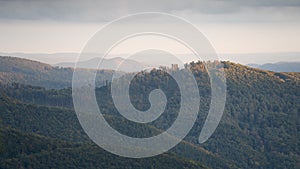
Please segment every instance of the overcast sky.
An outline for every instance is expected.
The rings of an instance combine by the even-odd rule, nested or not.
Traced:
[[[36,0],[0,0],[0,52],[7,52],[53,53],[60,52],[80,52],[90,37],[106,23],[123,16],[140,12],[165,12],[185,18],[197,26],[205,35],[213,45],[218,53],[239,53],[284,52],[300,52],[300,0],[230,0],[226,1],[220,0],[189,0],[143,1],[139,0],[127,1],[123,0],[115,1],[111,0],[107,1],[80,1],[54,0],[50,1]]]

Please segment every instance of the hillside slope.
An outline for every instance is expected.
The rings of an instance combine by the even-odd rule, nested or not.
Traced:
[[[183,159],[171,154],[164,154],[154,158],[140,160],[136,159],[127,159],[110,154],[101,149],[97,146],[92,144],[77,144],[51,139],[35,134],[30,134],[9,128],[0,128],[2,148],[0,156],[0,168],[14,169],[15,168],[83,168],[81,169],[90,168],[162,168],[177,168],[196,169],[207,168],[202,165],[194,161]]]
[[[55,139],[66,142],[70,144],[90,144],[97,148],[87,136],[82,129],[73,110],[64,108],[39,106],[21,103],[17,100],[8,97],[0,89],[0,128],[11,128],[16,129],[20,132],[25,134],[28,133],[41,135],[48,138]],[[187,158],[189,154],[194,154],[189,160],[196,165],[198,162],[205,161],[205,163],[210,163],[217,168],[223,168],[220,166],[227,166],[227,164],[219,157],[207,153],[204,149],[196,147],[189,143],[183,142],[171,152],[179,159],[183,158]],[[125,127],[122,126],[126,126],[134,130],[123,130],[128,133],[135,133],[139,135],[142,135],[146,133],[151,134],[160,132],[159,130],[153,127],[147,126],[140,128],[136,125],[124,121],[118,116],[106,114],[105,116],[108,122],[114,127],[120,129]],[[143,165],[143,162],[147,162],[152,161],[159,157],[155,157],[151,158],[148,158],[144,160],[136,160],[137,165]],[[28,138],[27,142],[16,141],[16,143],[23,145],[25,147],[31,147],[33,143],[32,144]],[[83,153],[86,149],[80,149],[75,151],[78,153]],[[158,164],[166,167],[171,166],[176,168],[176,165],[171,164],[166,166],[161,164]],[[111,156],[109,152],[103,153],[102,153],[103,156]],[[52,152],[45,151],[45,158]],[[127,158],[116,158],[122,161]],[[73,153],[71,152],[65,152],[61,151],[62,154],[67,153]],[[130,166],[129,162],[124,168]],[[110,163],[110,161],[103,161],[106,163]],[[203,157],[199,161],[198,157]],[[178,164],[179,168],[183,166]],[[16,162],[19,160],[24,160],[22,159],[17,159]],[[168,153],[164,155],[172,155]],[[63,160],[58,162],[63,163]],[[90,149],[92,147],[86,147]],[[70,154],[74,156],[76,154]],[[16,155],[19,156],[17,153],[16,151]],[[88,155],[93,155],[93,153]]]
[[[74,69],[70,68],[53,67],[47,64],[42,63],[35,61],[13,57],[4,56],[0,56],[0,83],[6,84],[9,83],[17,83],[30,85],[39,86],[47,88],[52,88],[56,89],[61,88],[71,87],[73,74]],[[111,79],[112,73],[114,72],[107,70],[99,70],[97,74],[97,79],[101,84],[107,80]],[[84,72],[88,72],[92,70],[84,70]]]

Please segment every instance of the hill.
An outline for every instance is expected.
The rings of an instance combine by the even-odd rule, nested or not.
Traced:
[[[0,56],[0,83],[6,84],[9,83],[16,83],[25,84],[44,87],[47,88],[56,88],[54,89],[70,87],[72,82],[73,70],[72,68],[53,67],[47,64],[42,63],[35,61],[24,59],[14,57]],[[101,83],[109,79],[111,79],[112,71],[99,70],[97,73],[97,80]],[[92,70],[85,70],[87,73]]]
[[[30,104],[25,104],[21,103],[17,100],[7,97],[4,92],[0,92],[0,120],[1,118],[0,128],[7,128],[7,127],[15,129],[24,134],[36,134],[41,135],[49,139],[54,139],[66,142],[69,144],[87,144],[92,145],[93,149],[98,148],[89,139],[82,129],[77,119],[75,112],[71,109],[56,107],[37,106]],[[209,154],[203,149],[194,146],[187,142],[183,142],[170,153],[164,154],[175,156],[175,161],[186,158],[190,156],[189,161],[197,166],[196,164],[202,161],[206,163],[210,163],[217,168],[222,168],[220,164],[223,166],[228,166],[222,160],[221,158]],[[154,127],[148,126],[144,126],[140,128],[141,126],[126,122],[119,116],[110,113],[105,115],[107,121],[115,128],[124,130],[121,131],[128,134],[140,136],[147,134],[149,135],[160,131]],[[136,160],[137,165],[143,166],[143,162],[151,161],[159,157],[154,157],[152,158],[148,158],[144,160]],[[27,142],[15,142],[27,147],[31,147],[34,143],[27,139]],[[171,167],[180,168],[188,164],[175,166],[170,164],[166,165],[158,164],[167,168]],[[111,156],[111,154],[106,151],[106,155],[103,150],[102,156]],[[115,160],[125,161],[126,158],[117,157]],[[76,153],[70,155],[75,156],[82,150],[76,150]],[[129,162],[125,167],[132,166]],[[109,163],[112,161],[102,161],[105,163]],[[22,159],[16,160],[18,164]],[[203,156],[203,158],[199,160],[199,156]],[[9,140],[10,143],[15,140]],[[128,126],[127,130],[124,126]],[[49,158],[45,154],[45,158]],[[57,161],[62,163],[65,161]],[[149,166],[153,162],[149,162]],[[92,153],[88,155],[95,155]],[[4,149],[6,146],[4,143]],[[19,154],[15,155],[19,157]],[[202,168],[200,164],[199,168]]]
[[[168,168],[179,168],[194,169],[207,168],[196,162],[178,157],[172,154],[164,154],[154,158],[141,160],[135,159],[127,159],[110,154],[101,149],[97,146],[92,144],[76,144],[47,138],[41,135],[24,133],[14,129],[8,128],[1,128],[0,133],[3,147],[0,156],[0,167],[3,168],[55,168],[161,168],[159,167]]]
[[[197,81],[201,98],[201,105],[198,118],[192,130],[182,143],[175,147],[171,152],[180,157],[196,161],[206,166],[214,168],[298,168],[300,163],[300,143],[298,137],[299,133],[300,91],[300,73],[277,73],[253,68],[230,62],[223,62],[227,80],[227,99],[224,114],[220,124],[211,138],[202,145],[198,145],[198,137],[209,108],[210,100],[210,83],[202,62],[198,62],[190,64]],[[1,122],[4,127],[11,127],[25,133],[32,132],[48,137],[81,144],[90,142],[80,128],[72,107],[71,88],[56,90],[17,84],[1,85],[3,96],[0,101],[1,115]],[[114,105],[110,95],[110,85],[95,89],[99,106],[103,111],[107,121],[120,132],[128,135],[137,137],[153,135],[169,127],[176,117],[179,101],[176,97],[177,86],[166,86],[165,79],[169,77],[158,69],[150,72],[145,72],[140,76],[132,81],[130,91],[132,103],[141,110],[146,109],[149,105],[147,94],[155,88],[159,87],[167,93],[170,101],[169,106],[163,116],[154,122],[146,125],[138,125],[127,120],[119,114]]]

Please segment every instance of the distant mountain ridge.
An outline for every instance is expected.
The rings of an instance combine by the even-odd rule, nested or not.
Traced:
[[[277,63],[270,63],[259,65],[261,64],[249,64],[246,66],[249,66],[255,68],[277,72],[300,72],[300,62],[279,62]]]
[[[278,52],[274,53],[218,53],[220,60],[225,60],[234,62],[244,64],[244,65],[253,63],[258,64],[273,63],[285,61],[292,62],[300,62],[300,52]],[[18,52],[10,53],[0,52],[0,56],[13,56],[21,58],[24,58],[41,62],[53,65],[62,62],[75,62],[80,54],[80,53],[63,52],[57,53],[26,53]],[[194,60],[194,54],[178,54],[177,56],[181,58],[185,62],[190,62]],[[96,53],[87,53],[85,59],[91,59],[101,55],[102,54]],[[129,56],[129,54],[124,53],[122,54],[116,54],[109,58]],[[149,58],[144,57],[137,61],[145,63],[149,63]],[[164,58],[160,58],[160,61],[166,59],[165,55]],[[202,58],[196,59],[198,60]]]
[[[143,68],[148,67],[149,67],[149,65],[134,60],[121,58],[122,57],[117,57],[113,58],[107,59],[102,59],[101,62],[101,67],[98,68],[101,69],[115,70],[119,69],[119,71],[128,72],[134,72],[143,70]],[[75,62],[64,62],[55,64],[54,66],[58,66],[68,68],[74,68],[75,66],[80,68],[93,69],[97,68],[98,65],[100,60],[99,58],[93,58],[88,60],[80,62],[76,64]]]

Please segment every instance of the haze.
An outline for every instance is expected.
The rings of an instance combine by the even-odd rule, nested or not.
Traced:
[[[229,1],[216,0],[210,1],[166,1],[162,2],[158,1],[73,1],[36,1],[32,0],[26,1],[15,0],[13,1],[0,1],[0,51],[4,53],[22,52],[23,53],[55,53],[66,52],[79,53],[90,38],[104,25],[117,18],[139,12],[163,12],[173,14],[184,18],[197,26],[199,30],[205,34],[216,50],[219,54],[229,53],[233,54],[258,53],[300,52],[300,1],[289,0],[285,1],[264,0],[260,1],[239,1],[235,0]],[[290,58],[282,57],[275,57],[271,62],[282,61],[289,61]],[[122,49],[115,54],[127,53],[126,49]],[[233,57],[222,57],[225,59],[229,59]],[[295,61],[299,61],[298,56]],[[255,58],[259,59],[259,55]]]

